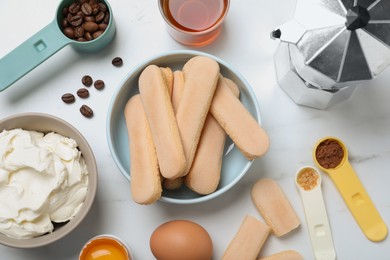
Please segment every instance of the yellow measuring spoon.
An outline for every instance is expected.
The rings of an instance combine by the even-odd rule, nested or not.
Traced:
[[[318,167],[330,176],[339,191],[352,214],[363,232],[369,240],[376,242],[382,241],[387,235],[387,227],[365,189],[355,173],[348,160],[348,151],[342,141],[334,137],[325,137],[318,141],[314,148],[313,155],[314,160]]]

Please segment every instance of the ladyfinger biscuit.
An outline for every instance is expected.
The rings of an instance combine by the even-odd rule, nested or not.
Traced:
[[[222,260],[252,260],[256,259],[270,232],[270,228],[265,224],[255,218],[251,216],[247,215],[244,219],[238,231],[226,250],[225,251],[222,257]]]
[[[303,256],[299,253],[297,251],[291,250],[288,250],[264,257],[260,257],[256,259],[258,260],[304,260]]]
[[[144,69],[139,78],[139,89],[143,105],[150,127],[156,150],[160,171],[163,177],[170,179],[178,177],[182,175],[186,168],[187,164],[179,131],[173,109],[168,89],[160,69],[154,65],[150,65]]]
[[[264,130],[236,97],[229,90],[225,81],[223,80],[219,80],[210,109],[211,112],[214,117],[223,128],[242,153],[250,160],[255,159],[266,153],[269,147],[269,141],[268,136]]]
[[[184,89],[184,76],[182,71],[181,71],[178,70],[173,72],[173,88],[172,95],[171,100],[172,98],[172,103],[173,109],[175,113],[176,114]]]
[[[171,179],[164,179],[162,183],[163,188],[167,190],[174,190],[178,189],[183,185],[184,179],[183,177],[177,177],[179,178]]]
[[[168,67],[160,67],[160,68],[162,72],[168,88],[168,91],[170,95],[171,96],[173,92],[173,83],[174,77],[173,79],[173,74],[172,70]]]
[[[177,111],[178,105],[179,105],[184,88],[184,77],[183,72],[178,70],[178,71],[173,72],[173,86],[171,99],[174,112],[175,114]],[[164,179],[162,184],[164,189],[170,190],[174,190],[180,188],[182,185],[184,181],[183,177],[177,177],[179,178],[171,179]]]
[[[266,222],[271,228],[274,234],[278,237],[282,236],[297,228],[301,224],[294,210],[279,185],[273,180],[269,178],[265,178],[257,181],[253,187],[251,193],[251,197],[258,210],[263,217]]]
[[[135,202],[141,204],[151,204],[160,198],[162,190],[161,185],[161,181],[157,157],[154,144],[152,138],[151,131],[145,114],[141,99],[139,95],[135,95],[126,104],[124,112],[128,134],[130,153],[130,160],[131,190],[132,197]]]
[[[187,187],[196,192],[203,195],[210,194],[216,190],[219,183],[222,163],[222,159],[226,136],[225,132],[209,112],[206,119],[197,149],[193,163],[188,173],[185,177],[185,183]],[[227,82],[232,92],[238,99],[239,93],[239,88],[235,83],[228,79],[224,78]]]
[[[220,68],[217,62],[210,58],[202,56],[197,56],[191,59],[192,64],[187,70],[183,71],[184,75],[184,89],[180,103],[176,114],[177,122],[184,149],[185,154],[187,161],[187,167],[184,174],[188,172],[194,158],[199,140],[210,106],[218,81]]]

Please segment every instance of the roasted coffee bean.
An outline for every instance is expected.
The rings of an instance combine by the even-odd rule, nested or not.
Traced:
[[[104,31],[95,31],[97,32],[93,33],[92,37],[94,38],[92,39],[95,39],[99,37],[103,32]]]
[[[64,17],[61,24],[63,32],[66,36],[72,39],[76,39],[79,41],[90,41],[97,38],[106,30],[110,17],[107,6],[103,3],[99,3],[95,0],[74,0],[75,2],[64,8],[62,11]],[[72,33],[70,29],[74,29]]]
[[[105,86],[105,84],[103,80],[96,80],[94,84],[94,87],[99,90],[103,89]]]
[[[80,88],[77,92],[77,95],[81,98],[87,98],[89,97],[89,93],[88,89],[84,88]]]
[[[119,57],[115,57],[112,61],[112,65],[113,65],[117,67],[121,66],[123,63],[123,62],[122,58]]]
[[[105,13],[101,11],[95,16],[96,22],[98,22],[99,23],[103,21],[104,19]]]
[[[109,24],[110,17],[110,13],[108,11],[105,13],[105,17],[103,22],[107,24]]]
[[[87,75],[86,75],[82,77],[82,81],[81,79],[83,85],[86,86],[91,86],[93,81],[91,76]]]
[[[88,3],[84,3],[83,5],[82,3],[81,9],[83,13],[87,16],[90,16],[92,13],[92,8],[90,4]]]
[[[84,18],[85,22],[95,22],[96,20],[94,16],[85,16]]]
[[[62,21],[62,28],[64,28],[68,27],[69,23],[67,18],[64,18]]]
[[[75,102],[75,97],[74,95],[70,93],[65,93],[67,94],[63,94],[61,98],[63,102],[69,104]]]
[[[90,32],[85,32],[85,35],[84,36],[87,41],[89,41],[93,40],[93,38]]]
[[[80,4],[76,3],[72,3],[69,7],[68,9],[71,14],[76,14],[80,9]]]
[[[98,4],[94,4],[93,6],[92,4],[92,13],[93,15],[97,15],[99,13],[100,9],[99,5]]]
[[[70,22],[73,16],[70,12],[69,14],[68,12],[67,17],[68,22]]]
[[[100,23],[102,24],[99,24],[99,30],[103,31],[103,33],[106,29],[108,25],[104,23]]]
[[[98,3],[99,7],[101,11],[106,12],[107,10],[107,6],[103,3]]]
[[[64,27],[63,33],[69,38],[74,39],[74,30],[70,27],[66,27],[65,29]]]
[[[70,23],[73,27],[75,27],[80,26],[83,22],[83,17],[79,15],[76,15],[72,17]]]
[[[90,107],[86,105],[82,105],[80,108],[80,111],[82,115],[88,118],[94,117],[93,116],[93,111]]]
[[[81,26],[79,26],[74,29],[74,34],[75,38],[79,38],[83,37],[85,32],[83,27]]]
[[[81,37],[82,38],[77,38],[77,41],[82,42],[86,42],[87,40],[85,38]]]
[[[83,27],[85,31],[92,33],[98,30],[98,28],[99,28],[97,23],[93,22],[87,22],[83,24]]]
[[[62,13],[64,17],[67,16],[69,12],[68,7],[64,7]]]

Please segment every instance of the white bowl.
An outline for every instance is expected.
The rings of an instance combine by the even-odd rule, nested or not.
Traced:
[[[237,70],[222,60],[209,54],[197,51],[182,50],[164,53],[146,60],[132,70],[127,75],[118,87],[111,100],[107,117],[107,138],[110,151],[116,164],[126,179],[130,180],[130,156],[128,142],[127,130],[123,111],[126,103],[132,95],[139,93],[138,84],[138,79],[144,68],[151,64],[163,67],[169,67],[174,71],[182,68],[185,63],[191,58],[198,55],[210,57],[218,62],[220,66],[220,70],[222,75],[234,81],[240,89],[240,99],[242,103],[260,124],[261,123],[259,106],[255,95],[250,85],[240,74]],[[220,183],[216,191],[208,195],[200,195],[190,190],[183,185],[181,189],[170,191],[164,190],[160,201],[179,204],[187,204],[203,202],[221,195],[235,185],[245,174],[251,166],[252,161],[248,161],[232,143],[229,137],[225,145],[225,151],[223,159]]]
[[[60,239],[68,234],[80,224],[86,216],[92,206],[95,196],[97,188],[97,167],[93,152],[86,140],[77,129],[63,120],[47,114],[37,113],[23,113],[8,117],[4,119],[0,120],[0,132],[4,130],[4,129],[9,130],[17,128],[21,128],[25,130],[33,130],[46,133],[51,132],[55,132],[67,137],[74,139],[77,143],[86,163],[89,174],[88,189],[87,195],[82,206],[74,218],[63,224],[55,224],[54,232],[37,237],[26,239],[18,239],[12,238],[0,233],[0,244],[18,248],[33,248],[47,245]]]

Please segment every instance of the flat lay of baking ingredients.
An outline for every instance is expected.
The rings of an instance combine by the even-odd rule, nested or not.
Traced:
[[[232,0],[23,0],[0,2],[0,195],[0,259],[13,260],[154,260],[295,260],[304,259],[327,260],[390,260],[389,226],[390,222],[390,108],[388,101],[390,97],[390,2],[386,0],[276,0],[272,1]]]

